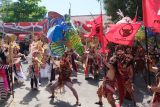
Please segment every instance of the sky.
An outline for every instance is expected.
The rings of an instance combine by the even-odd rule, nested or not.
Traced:
[[[68,13],[68,11],[71,3],[71,13],[72,17],[74,15],[87,15],[96,14],[100,14],[100,5],[98,1],[96,0],[41,0],[43,1],[39,4],[42,6],[45,6],[46,7],[48,11],[54,11],[59,13],[63,15]],[[105,13],[104,11],[103,9],[103,13]]]
[[[68,13],[68,11],[71,3],[71,14],[72,16],[77,15],[87,15],[96,14],[100,14],[100,2],[99,4],[98,0],[40,0],[43,1],[38,4],[41,6],[45,6],[47,9],[47,11],[54,11],[59,13],[63,15]],[[102,12],[105,13],[104,9],[103,8],[103,3],[102,5]],[[18,0],[12,0],[14,2]]]

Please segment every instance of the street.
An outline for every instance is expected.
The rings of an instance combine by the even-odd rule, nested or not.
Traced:
[[[10,106],[11,107],[75,107],[76,100],[71,91],[66,87],[65,86],[65,90],[57,90],[56,97],[53,102],[53,99],[49,99],[50,93],[50,89],[48,83],[48,79],[42,79],[41,87],[40,85],[39,87],[39,91],[35,90],[31,90],[30,86],[30,82],[28,78],[24,83],[23,85],[15,85],[14,89],[15,93],[15,97],[13,101]],[[81,104],[81,107],[99,107],[99,105],[94,104],[97,100],[98,102],[98,98],[96,93],[98,88],[99,83],[95,80],[91,78],[89,80],[85,80],[84,78],[84,74],[82,73],[78,73],[78,77],[72,77],[72,80],[74,84],[74,86],[78,93]],[[139,88],[135,87],[135,98],[138,107],[149,107],[149,104],[148,106],[147,102],[151,97],[147,91],[143,88],[144,84],[142,80],[139,78],[140,79],[136,79],[136,81],[141,81],[135,83],[141,83],[141,85],[137,85],[138,87]],[[133,107],[132,102],[130,101],[125,100],[123,107]],[[107,101],[107,99],[103,98],[103,107],[110,107],[110,106]],[[27,65],[23,66],[23,70],[26,71],[26,69]],[[118,100],[115,101],[118,102]]]

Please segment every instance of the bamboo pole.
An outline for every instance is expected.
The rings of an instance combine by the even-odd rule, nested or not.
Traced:
[[[148,44],[148,40],[146,28],[145,26],[145,37],[146,47],[147,59],[149,57]],[[150,76],[149,65],[148,59],[146,60],[147,66],[147,70],[146,68],[148,76],[148,78],[147,80],[149,81],[147,81],[149,85],[151,84],[151,80]]]

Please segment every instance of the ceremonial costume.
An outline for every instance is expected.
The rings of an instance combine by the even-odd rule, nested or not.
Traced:
[[[160,72],[158,72],[156,76],[157,80],[156,82],[156,86],[150,88],[151,91],[153,91],[153,97],[151,103],[151,107],[159,107],[160,105]]]
[[[13,51],[13,67],[15,78],[14,78],[16,82],[23,82],[26,78],[26,77],[23,71],[22,72],[21,60],[22,56],[24,59],[24,55],[20,53],[19,52],[20,47],[19,46],[17,43],[13,43],[12,45]]]
[[[103,104],[102,101],[102,97],[103,95],[106,99],[107,98],[108,101],[111,106],[113,107],[117,106],[115,104],[115,99],[114,101],[113,95],[115,92],[115,70],[113,65],[115,64],[114,63],[110,63],[106,64],[107,69],[105,78],[104,79],[102,85],[101,84],[97,92],[99,98],[99,102],[94,103],[97,104],[101,105]]]
[[[132,60],[132,56],[128,54],[129,55],[125,54],[123,58],[124,59],[118,60],[117,65],[118,63],[118,72],[116,77],[118,86],[119,97],[120,101],[120,105],[122,105],[124,100],[124,98],[130,99],[134,100],[133,101],[135,105],[135,101],[133,95],[133,83],[132,85],[133,77],[133,67]]]
[[[104,85],[101,85],[97,92],[98,96],[102,97],[103,95],[106,99],[109,93],[112,97],[115,91],[114,87],[115,81],[109,80],[109,79],[106,75],[104,83],[102,84]]]
[[[84,71],[85,71],[85,78],[86,80],[89,76],[89,72],[90,73],[94,76],[94,79],[97,75],[98,73],[97,69],[98,71],[98,63],[97,58],[94,52],[91,52],[91,53],[87,55],[86,63],[86,67]]]
[[[38,84],[39,72],[39,67],[37,61],[33,59],[33,64],[29,66],[29,75],[31,79],[30,83],[31,85],[32,90],[34,88],[38,89],[36,88],[38,88]]]
[[[76,91],[73,87],[73,84],[72,84],[70,76],[71,76],[71,69],[69,64],[69,60],[67,58],[63,58],[60,63],[60,68],[59,77],[57,81],[51,86],[52,88],[51,87],[52,94],[51,98],[53,98],[55,97],[54,94],[55,89],[59,88],[57,89],[64,87],[65,84],[70,90],[71,90],[73,94],[76,98],[77,100],[76,104],[80,105],[79,104],[79,101],[77,92]]]

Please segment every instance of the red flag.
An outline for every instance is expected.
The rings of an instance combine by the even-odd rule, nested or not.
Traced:
[[[102,49],[101,49],[103,53],[106,53],[106,50],[105,50],[107,43],[104,38],[103,29],[103,28],[102,24],[103,26],[102,21],[102,16],[98,16],[95,20],[91,21],[87,21],[87,24],[90,24],[92,26],[91,33],[89,35],[85,35],[86,37],[90,37],[97,36],[99,41],[101,44]]]
[[[144,24],[147,28],[148,27],[160,28],[160,0],[143,0],[143,18]]]
[[[134,41],[134,37],[141,25],[141,23],[136,23],[132,24],[116,24],[111,27],[109,32],[106,34],[106,38],[110,41],[114,43],[125,45],[132,46]]]
[[[96,35],[97,36],[99,37],[101,33],[102,34],[103,31],[102,30],[101,24],[102,24],[101,16],[98,17],[92,21],[89,22],[88,20],[87,23],[88,21],[87,25],[88,23],[91,24],[92,27],[91,32],[88,37],[92,37]]]
[[[137,16],[135,16],[133,20],[133,23],[136,23],[137,19]]]
[[[102,36],[101,49],[100,48],[99,52],[104,54],[109,52],[108,51],[107,49],[106,51],[106,47],[108,44],[108,42],[105,36]]]

